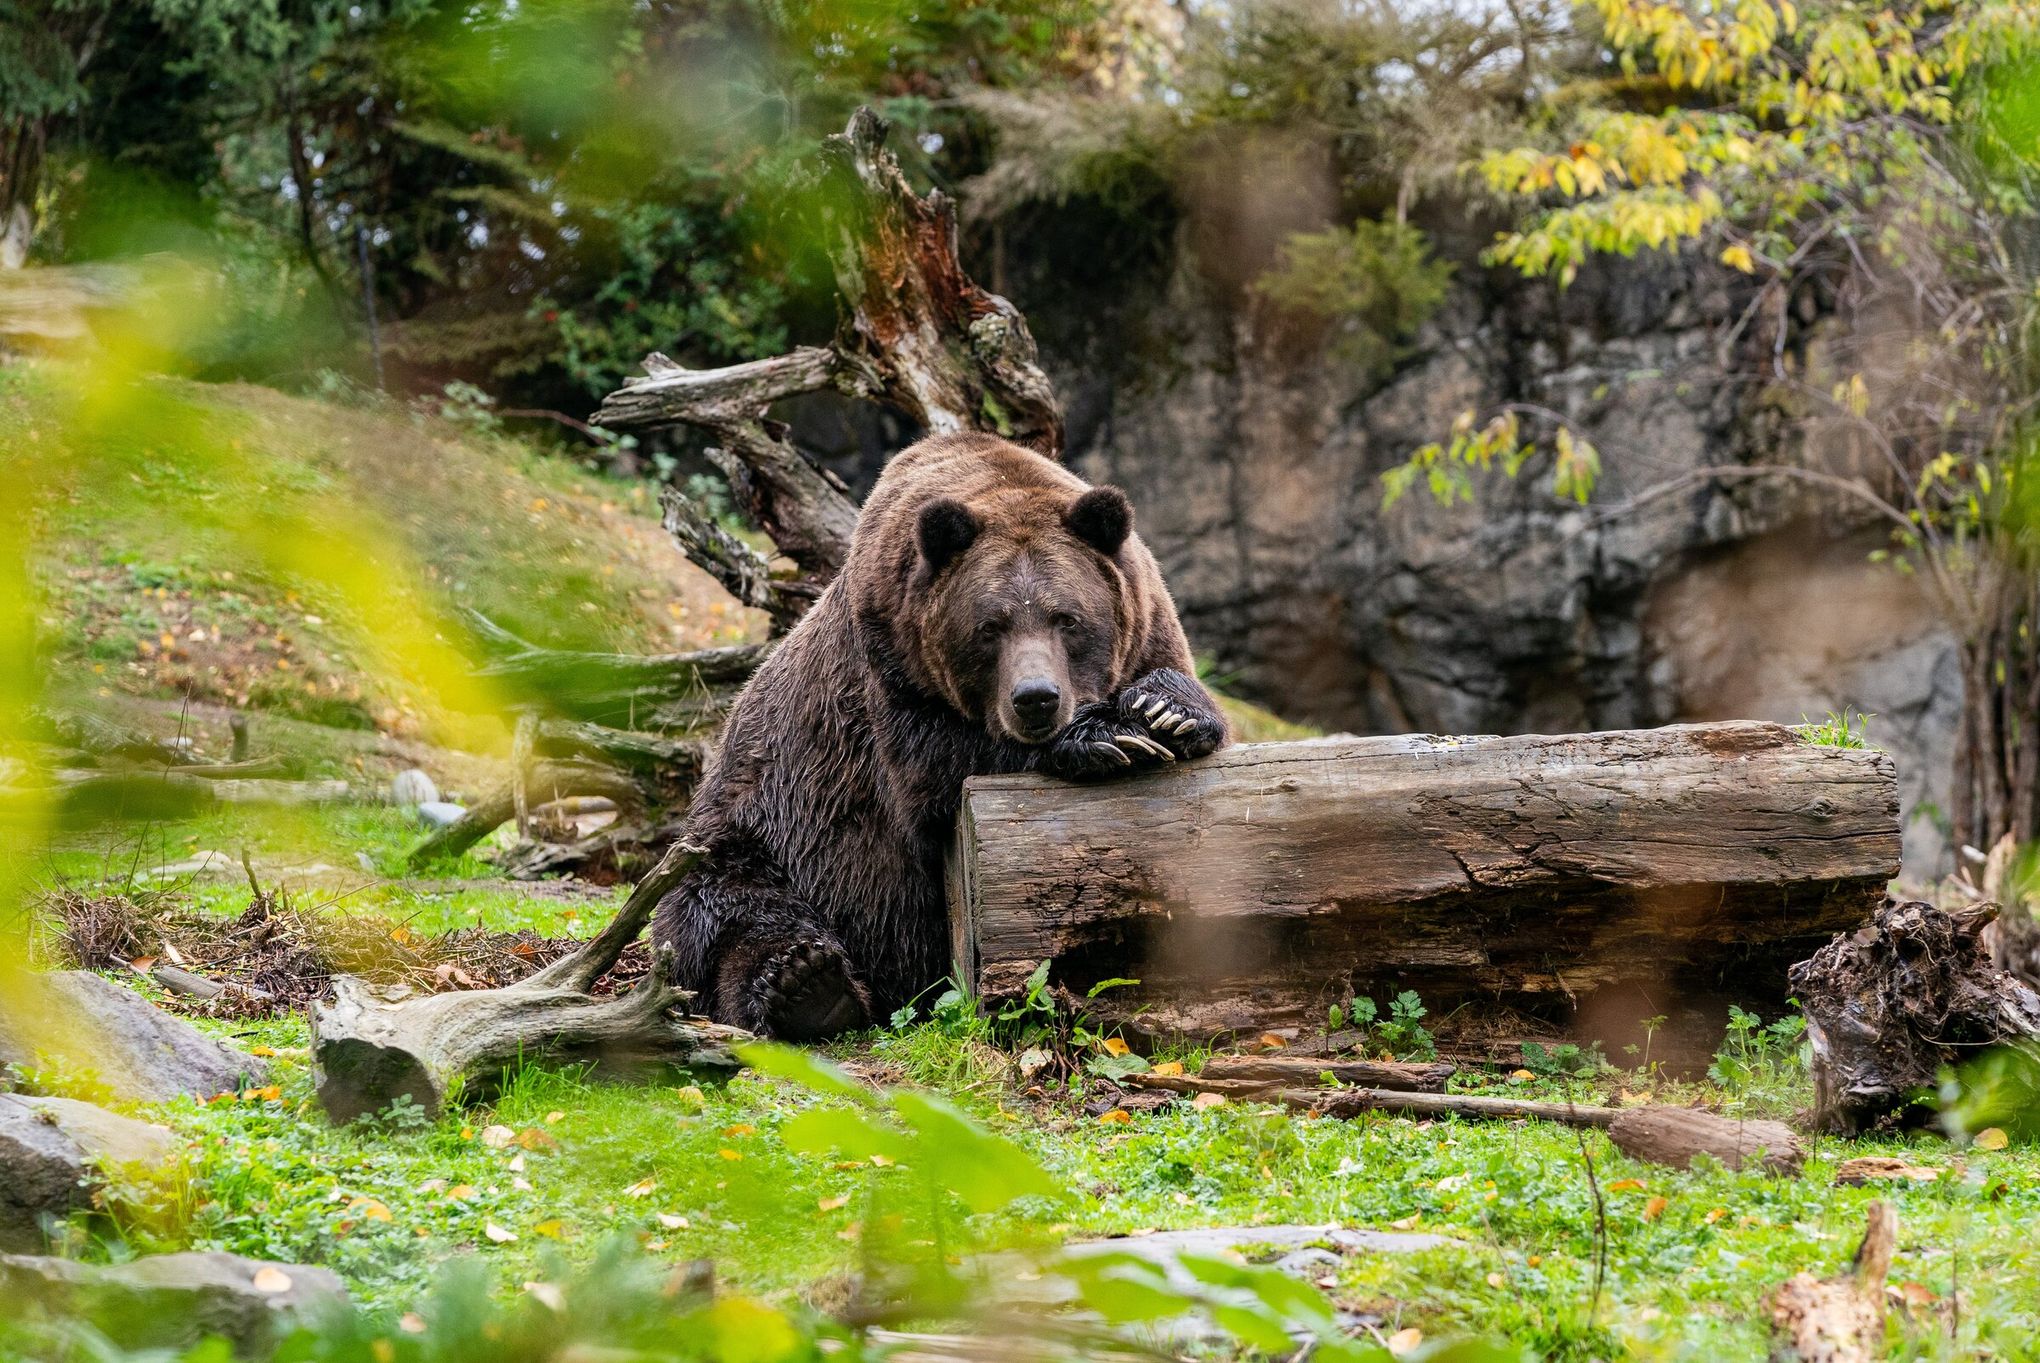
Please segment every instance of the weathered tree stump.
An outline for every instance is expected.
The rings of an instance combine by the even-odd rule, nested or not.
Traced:
[[[383,1109],[403,1097],[436,1114],[452,1098],[486,1096],[506,1069],[523,1062],[590,1063],[625,1072],[673,1066],[735,1066],[727,1045],[745,1033],[685,1015],[686,993],[673,987],[667,958],[630,992],[600,998],[589,990],[647,924],[658,902],[698,860],[702,853],[677,842],[632,894],[614,920],[583,948],[514,985],[496,989],[427,994],[379,988],[355,977],[335,977],[333,1000],[313,1007],[312,1048],[318,1096],[332,1119],[342,1122]]]
[[[1871,1203],[1866,1232],[1849,1273],[1821,1280],[1804,1271],[1777,1287],[1768,1301],[1772,1333],[1770,1359],[1775,1363],[1866,1363],[1880,1352],[1886,1310],[1885,1287],[1897,1235],[1897,1216],[1888,1202]]]
[[[1815,1121],[1820,1128],[1849,1134],[1886,1121],[1924,1120],[1932,1106],[1908,1107],[1916,1095],[1933,1093],[1942,1067],[1971,1059],[1987,1046],[2040,1038],[2040,995],[1995,965],[1980,939],[1997,912],[1995,904],[1980,904],[1950,915],[1921,901],[1889,901],[1878,908],[1870,924],[1839,936],[1790,971],[1790,983],[1807,1019],[1816,1094]]]
[[[967,784],[949,882],[958,977],[984,998],[1011,997],[1044,959],[1052,982],[1081,997],[1107,977],[1138,979],[1090,1002],[1092,1011],[1143,1032],[1209,1034],[1318,1023],[1330,1003],[1414,988],[1438,1015],[1456,1001],[1491,999],[1609,1033],[1620,1020],[1597,1014],[1598,995],[1623,999],[1633,1022],[1694,998],[1713,1000],[1717,1029],[1729,999],[1767,1008],[1783,1004],[1787,968],[1830,936],[1867,920],[1899,864],[1895,768],[1883,753],[1813,746],[1775,724],[1734,723],[1558,737],[1333,739],[1242,747],[1124,781],[1079,787],[1037,776],[978,777]]]

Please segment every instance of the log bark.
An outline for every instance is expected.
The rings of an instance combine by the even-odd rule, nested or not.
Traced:
[[[1915,1094],[1934,1091],[1942,1068],[1971,1059],[1988,1046],[2040,1038],[2040,995],[1997,966],[1979,939],[1996,914],[1996,904],[1982,904],[1951,914],[1917,901],[1892,901],[1880,906],[1870,924],[1839,936],[1790,971],[1790,984],[1806,1015],[1818,1128],[1852,1134],[1875,1125],[1928,1118],[1933,1109],[1909,1107]]]
[[[1776,1288],[1768,1302],[1772,1332],[1770,1359],[1775,1363],[1866,1363],[1880,1352],[1886,1310],[1885,1287],[1897,1235],[1897,1216],[1889,1203],[1878,1200],[1870,1205],[1866,1232],[1849,1273],[1822,1280],[1804,1271]]]
[[[1801,1172],[1806,1153],[1795,1132],[1782,1122],[1761,1119],[1739,1120],[1694,1109],[1667,1107],[1649,1107],[1625,1110],[1609,1126],[1610,1140],[1632,1159],[1680,1168],[1688,1168],[1696,1155],[1707,1154],[1732,1170],[1754,1161],[1767,1172],[1794,1175]]]
[[[351,976],[335,977],[333,1000],[313,1007],[312,1051],[318,1097],[332,1119],[341,1122],[384,1109],[403,1097],[436,1114],[448,1101],[491,1094],[507,1069],[525,1062],[591,1064],[628,1073],[673,1066],[735,1066],[728,1045],[747,1034],[684,1014],[687,994],[672,985],[670,952],[664,953],[639,986],[629,992],[600,998],[588,992],[648,923],[657,904],[701,858],[701,850],[676,842],[654,870],[638,884],[614,920],[587,945],[515,985],[494,989],[418,995],[404,989],[383,989]]]
[[[1035,776],[976,778],[968,783],[949,875],[957,975],[985,999],[1012,997],[1042,960],[1052,960],[1051,981],[1081,997],[1105,977],[1140,979],[1093,1000],[1093,1011],[1141,1032],[1207,1034],[1317,1023],[1331,1003],[1413,987],[1439,1017],[1452,1002],[1489,999],[1617,1033],[1618,1018],[1600,1017],[1597,997],[1634,1001],[1632,1023],[1692,997],[1780,1006],[1788,967],[1831,934],[1866,921],[1899,863],[1895,767],[1883,753],[1815,747],[1775,724],[1733,723],[1560,737],[1332,739],[1241,747],[1120,782],[1078,787]]]

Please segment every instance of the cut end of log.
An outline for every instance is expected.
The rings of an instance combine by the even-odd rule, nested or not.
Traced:
[[[1886,1308],[1885,1286],[1898,1228],[1897,1216],[1889,1203],[1881,1201],[1871,1204],[1866,1232],[1851,1272],[1822,1280],[1805,1271],[1777,1287],[1769,1301],[1772,1334],[1771,1359],[1774,1363],[1867,1363],[1877,1355],[1883,1333]]]

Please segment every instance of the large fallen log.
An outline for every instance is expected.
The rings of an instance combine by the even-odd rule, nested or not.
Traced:
[[[1437,1016],[1456,1001],[1496,1000],[1626,1042],[1621,1026],[1666,1013],[1712,1014],[1715,1041],[1727,1002],[1781,1006],[1788,965],[1869,918],[1899,862],[1895,767],[1883,753],[1813,746],[1779,725],[1742,722],[1559,737],[1332,739],[1241,747],[1121,782],[1078,787],[1036,776],[977,778],[968,783],[949,875],[957,975],[983,998],[1012,997],[1044,959],[1052,982],[1080,998],[1109,977],[1139,980],[1090,1000],[1091,1011],[1152,1035],[1320,1025],[1330,1004],[1415,988]]]

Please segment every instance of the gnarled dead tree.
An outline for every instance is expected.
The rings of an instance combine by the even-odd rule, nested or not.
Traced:
[[[319,1100],[336,1122],[383,1110],[401,1097],[435,1113],[454,1096],[484,1096],[507,1068],[529,1060],[584,1062],[629,1071],[665,1066],[734,1066],[727,1044],[747,1034],[685,1014],[688,995],[672,985],[670,951],[662,954],[641,984],[626,993],[598,997],[590,990],[648,923],[658,902],[698,860],[700,852],[676,841],[653,871],[638,884],[614,920],[584,947],[520,982],[503,988],[428,994],[382,988],[352,976],[335,976],[332,1000],[313,1006],[312,1051]]]
[[[784,633],[816,599],[846,558],[858,509],[846,486],[796,447],[770,408],[789,396],[829,389],[892,407],[931,432],[990,430],[1055,456],[1062,445],[1061,412],[1020,311],[972,281],[959,260],[956,207],[940,190],[917,196],[885,146],[888,124],[861,108],[842,133],[825,139],[811,184],[810,211],[829,252],[844,311],[832,343],[713,370],[691,370],[656,352],[645,359],[645,373],[606,398],[592,420],[614,431],[690,426],[710,437],[709,456],[728,480],[734,503],[773,545],[763,554],[675,488],[661,494],[663,523],[687,557]],[[659,847],[674,838],[698,769],[698,750],[659,759],[655,782],[630,758],[655,741],[708,736],[770,644],[647,658],[541,649],[477,619],[476,634],[492,655],[479,672],[520,696],[529,719],[516,782],[477,804],[460,823],[420,845],[414,861],[472,845],[517,812],[519,790],[605,785],[583,766],[567,782],[559,759],[616,766],[636,790],[618,824],[577,845],[524,848],[511,859],[520,870],[622,869],[630,852]],[[597,729],[622,729],[626,735],[605,740]]]

